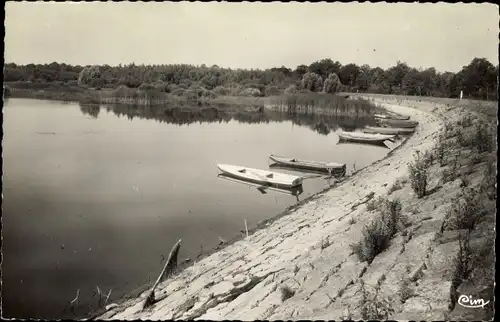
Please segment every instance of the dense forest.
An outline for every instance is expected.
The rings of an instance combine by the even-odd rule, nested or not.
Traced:
[[[402,61],[385,70],[381,68],[352,64],[343,65],[330,59],[323,59],[310,64],[297,66],[294,70],[284,67],[261,70],[255,69],[247,70],[222,68],[216,65],[211,66],[175,65],[138,65],[132,64],[124,66],[74,66],[56,63],[40,65],[31,64],[27,65],[6,64],[4,68],[4,81],[7,85],[6,90],[19,89],[29,90],[58,89],[62,91],[79,91],[94,90],[113,93],[113,97],[128,95],[136,98],[141,92],[151,95],[176,96],[191,99],[209,99],[219,96],[270,96],[303,92],[323,92],[327,93],[350,92],[430,96],[457,98],[463,90],[464,97],[478,99],[497,100],[497,90],[498,67],[483,58],[475,58],[457,73],[447,72],[437,72],[434,68],[420,69],[412,68]]]

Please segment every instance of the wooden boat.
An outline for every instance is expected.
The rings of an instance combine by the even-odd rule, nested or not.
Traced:
[[[346,172],[346,164],[342,164],[331,162],[311,161],[305,160],[301,160],[296,158],[292,158],[282,157],[274,155],[270,155],[270,159],[277,165],[284,167],[294,168],[301,169],[309,170],[331,174],[342,176],[344,176]]]
[[[272,186],[284,189],[289,189],[301,185],[303,181],[302,177],[282,173],[269,171],[264,170],[232,165],[222,164],[218,164],[217,166],[222,173],[234,178],[248,182],[260,184],[264,186]]]
[[[337,133],[340,139],[340,140],[356,142],[365,143],[382,143],[387,140],[394,142],[395,136],[396,135],[374,134],[355,132],[347,132],[341,131]]]
[[[380,142],[368,142],[349,141],[341,140],[336,144],[342,144],[357,145],[368,146],[372,147],[373,146],[377,146],[383,148],[390,149],[390,147],[386,145],[386,141]]]
[[[260,193],[264,194],[268,191],[273,191],[291,195],[294,196],[300,196],[303,192],[303,186],[301,185],[286,189],[284,188],[279,188],[268,185],[264,186],[263,185],[238,179],[223,173],[218,174],[218,178],[221,178],[233,182],[246,185],[255,187]]]
[[[409,128],[414,128],[418,125],[418,121],[404,120],[384,119],[378,119],[377,122],[380,125],[384,125],[392,127]]]
[[[396,114],[374,114],[374,117],[380,119],[384,119],[401,120],[409,120],[410,118],[409,116],[405,116]]]
[[[396,135],[401,134],[410,134],[414,132],[414,128],[400,128],[382,127],[378,127],[366,126],[362,131],[365,133],[371,133],[386,134],[390,135],[392,134]]]

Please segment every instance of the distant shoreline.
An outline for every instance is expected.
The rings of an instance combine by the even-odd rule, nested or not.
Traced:
[[[143,91],[138,89],[125,87],[96,89],[72,84],[17,82],[6,82],[4,86],[4,99],[15,98],[50,100],[79,103],[89,105],[116,105],[149,106],[196,107],[219,107],[223,106],[248,107],[259,108],[256,111],[276,105],[281,105],[281,109],[288,107],[294,109],[304,109],[312,108],[340,110],[339,115],[354,112],[359,108],[364,115],[373,113],[373,106],[367,102],[360,104],[345,101],[352,94],[340,92],[333,95],[324,93],[306,92],[291,94],[284,94],[265,96],[249,96],[221,95],[213,97],[201,97],[195,98],[154,91]]]
[[[80,86],[70,85],[47,84],[41,88],[36,88],[37,86],[30,88],[20,88],[19,84],[8,83],[4,83],[5,90],[4,93],[4,98],[20,98],[50,100],[61,101],[90,104],[109,104],[120,103],[120,97],[110,97],[111,89],[103,89],[99,90],[90,88],[85,88]],[[125,104],[145,106],[146,105],[166,105],[166,104],[198,106],[202,105],[225,104],[252,106],[261,106],[272,103],[270,102],[279,96],[258,97],[236,96],[220,96],[208,99],[191,100],[186,97],[173,95],[165,95],[151,104],[144,104],[140,99],[130,98]],[[115,101],[107,101],[109,97]]]

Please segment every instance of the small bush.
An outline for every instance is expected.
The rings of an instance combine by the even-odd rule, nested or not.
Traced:
[[[411,286],[411,284],[409,278],[403,278],[399,286],[398,293],[401,303],[405,303],[408,299],[414,296],[414,291]]]
[[[428,166],[432,165],[435,160],[436,156],[434,152],[429,150],[425,152],[423,156],[423,162]]]
[[[444,124],[444,130],[445,134],[449,134],[453,129],[451,122],[447,121]]]
[[[492,152],[494,144],[493,143],[493,133],[486,124],[480,123],[474,127],[474,131],[471,140],[471,145],[476,148],[479,153],[488,152]]]
[[[458,131],[454,128],[452,123],[448,121],[446,121],[444,127],[444,138],[449,139],[456,136],[457,132]]]
[[[293,290],[289,287],[285,285],[280,288],[281,294],[281,298],[282,302],[283,302],[292,297],[295,295],[295,291]]]
[[[467,279],[472,271],[471,264],[471,256],[469,244],[469,234],[465,234],[460,236],[459,243],[459,251],[455,260],[455,265],[453,269],[452,276],[452,281],[451,294],[450,294],[452,306],[455,304],[458,299],[458,295],[457,288],[463,281]]]
[[[484,210],[481,209],[477,196],[477,191],[469,188],[465,188],[460,195],[452,201],[450,208],[445,217],[445,230],[451,230],[466,229],[473,230],[484,214]]]
[[[412,188],[417,195],[418,198],[421,198],[425,196],[428,182],[428,159],[420,155],[419,151],[417,151],[415,157],[415,161],[409,164],[410,180]]]
[[[459,125],[465,128],[472,126],[472,119],[470,115],[467,115],[463,117],[456,123]]]
[[[361,311],[361,316],[363,320],[388,320],[391,314],[394,314],[394,311],[390,303],[387,299],[383,299],[379,298],[379,288],[375,289],[375,292],[371,294],[366,291],[363,280],[361,280],[361,287],[362,297],[360,301]]]
[[[401,202],[397,199],[391,201],[387,200],[385,204],[386,210],[386,216],[390,216],[387,222],[391,223],[392,234],[394,234],[399,230],[401,230],[405,228],[408,222],[407,218],[402,213],[402,207]]]
[[[442,167],[447,163],[445,163],[446,159],[446,152],[449,147],[447,143],[442,140],[440,140],[437,145],[435,151],[437,159],[441,168]]]
[[[458,162],[456,157],[455,157],[449,168],[447,168],[443,169],[442,174],[442,179],[443,183],[445,183],[453,181],[456,179],[457,179],[459,171],[458,170]]]
[[[491,200],[496,199],[496,190],[497,178],[495,157],[492,156],[487,159],[486,168],[483,175],[483,179],[480,185],[480,191],[485,194]]]
[[[387,248],[389,244],[391,237],[389,229],[380,221],[376,220],[368,226],[364,228],[362,233],[363,237],[358,243],[351,245],[351,248],[361,262],[368,261],[366,262],[371,263],[376,256]]]
[[[356,254],[361,262],[366,261],[370,264],[375,257],[386,249],[389,245],[392,238],[397,231],[404,228],[408,222],[401,212],[401,203],[397,200],[390,201],[386,199],[378,198],[376,207],[380,212],[379,216],[367,226],[365,226],[362,232],[363,236],[361,240],[351,246],[352,251]]]
[[[456,134],[458,144],[462,147],[466,147],[470,145],[470,141],[468,137],[466,135],[462,129],[459,129]]]
[[[377,208],[377,200],[371,199],[373,200],[368,201],[366,206],[366,210],[370,212],[376,210]]]

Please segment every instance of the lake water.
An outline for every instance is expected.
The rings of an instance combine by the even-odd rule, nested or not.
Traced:
[[[202,246],[205,251],[217,246],[221,238],[227,241],[242,232],[245,218],[250,228],[297,202],[296,197],[278,192],[261,193],[254,188],[218,178],[217,162],[267,169],[269,154],[346,163],[350,173],[354,163],[358,169],[383,157],[390,150],[376,146],[337,144],[338,138],[335,133],[321,134],[324,123],[335,129],[331,122],[297,118],[293,121],[284,116],[262,113],[258,115],[214,116],[209,117],[172,111],[116,107],[98,108],[49,101],[10,99],[4,105],[3,172],[3,232],[2,296],[4,317],[60,318],[73,316],[67,307],[79,288],[79,300],[75,310],[76,314],[85,314],[97,306],[96,285],[105,293],[112,289],[108,304],[157,277],[171,248],[178,239],[183,239],[179,260],[196,257]],[[302,199],[327,187],[329,181],[319,178],[304,181]]]

